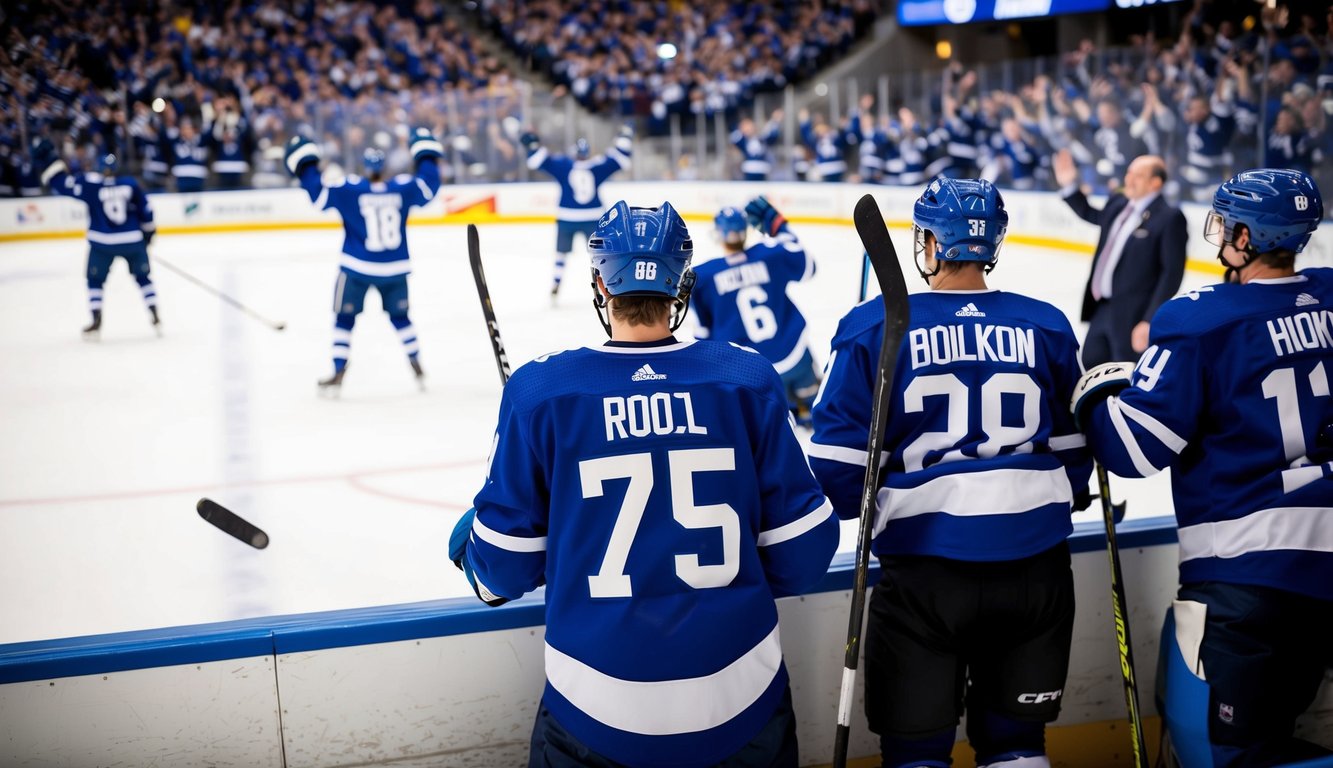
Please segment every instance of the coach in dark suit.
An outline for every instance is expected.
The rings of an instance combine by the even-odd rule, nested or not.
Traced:
[[[1167,174],[1162,158],[1145,154],[1134,159],[1125,172],[1122,192],[1112,195],[1101,210],[1093,207],[1076,185],[1078,172],[1068,151],[1062,151],[1055,156],[1054,171],[1065,201],[1079,217],[1102,228],[1090,276],[1085,291],[1080,318],[1090,324],[1081,349],[1085,368],[1109,361],[1135,361],[1148,345],[1150,320],[1160,305],[1178,293],[1185,268],[1187,229],[1184,214],[1160,196]]]

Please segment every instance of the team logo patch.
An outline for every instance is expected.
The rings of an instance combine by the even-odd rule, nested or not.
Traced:
[[[1296,297],[1295,305],[1299,307],[1304,306],[1316,305],[1320,303],[1318,299],[1307,293],[1301,293]]]
[[[650,365],[645,364],[632,375],[632,381],[638,382],[641,381],[650,381],[663,380],[668,377],[664,374],[660,374],[654,371]]]
[[[974,303],[968,303],[957,311],[954,315],[961,317],[985,317],[986,315],[982,310],[981,312]]]
[[[1231,704],[1219,703],[1218,712],[1218,718],[1223,722],[1229,724],[1233,723],[1234,719],[1234,710]]]

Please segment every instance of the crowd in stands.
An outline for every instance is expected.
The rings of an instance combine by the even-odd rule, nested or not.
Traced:
[[[497,61],[479,50],[437,0],[407,2],[234,0],[205,3],[159,0],[95,3],[82,0],[5,3],[0,20],[0,195],[39,194],[39,183],[26,159],[25,146],[40,135],[54,139],[73,166],[93,169],[99,156],[110,151],[141,173],[148,189],[188,191],[283,179],[279,171],[282,143],[293,130],[317,134],[325,141],[325,156],[359,155],[367,139],[405,157],[408,127],[429,126],[441,136],[468,137],[498,129],[500,118],[517,113],[517,84]],[[449,145],[465,155],[466,139]]]
[[[597,0],[577,6],[549,0],[478,0],[476,16],[534,71],[596,113],[631,120],[641,133],[659,131],[672,115],[707,116],[731,127],[738,177],[865,181],[916,186],[933,175],[984,176],[1013,189],[1053,189],[1048,159],[1058,149],[1070,148],[1093,189],[1114,189],[1130,160],[1147,151],[1167,157],[1172,195],[1200,200],[1235,169],[1262,165],[1302,169],[1333,188],[1333,11],[1295,15],[1279,5],[1247,20],[1258,8],[1197,0],[1177,39],[1136,38],[1127,49],[1099,50],[1087,42],[1005,90],[956,61],[928,99],[880,104],[870,95],[836,118],[802,110],[790,135],[783,137],[781,113],[765,123],[749,119],[755,95],[797,83],[839,56],[874,24],[876,3],[865,0],[740,0],[722,4]],[[442,138],[449,154],[445,173],[499,179],[518,178],[522,154],[517,142],[525,86],[434,0],[371,1],[137,0],[111,5],[78,0],[27,1],[0,10],[0,196],[41,193],[24,148],[38,135],[53,138],[70,164],[90,170],[102,153],[114,152],[155,191],[288,184],[280,168],[281,144],[294,131],[317,136],[327,158],[350,160],[371,142],[386,150],[391,168],[406,167],[408,130],[423,125]],[[677,41],[674,58],[657,49],[664,38]],[[485,158],[474,155],[474,142],[487,148]]]
[[[740,0],[724,3],[633,2],[629,0],[596,0],[576,5],[553,0],[481,0],[478,7],[483,24],[497,35],[534,70],[561,86],[590,111],[636,118],[648,133],[664,133],[670,115],[722,116],[730,122],[758,93],[779,91],[806,78],[844,54],[855,41],[870,31],[879,5],[868,0]],[[658,47],[666,41],[672,44],[665,52]]]
[[[835,125],[822,115],[801,114],[799,143],[791,160],[795,178],[838,181],[846,178],[916,187],[934,175],[987,178],[1011,189],[1055,189],[1049,160],[1057,150],[1069,148],[1081,165],[1085,183],[1100,192],[1117,187],[1129,162],[1142,153],[1162,155],[1172,170],[1171,193],[1183,199],[1208,202],[1219,181],[1239,169],[1261,166],[1289,168],[1314,174],[1322,185],[1333,185],[1333,8],[1322,19],[1310,14],[1291,19],[1283,8],[1271,9],[1247,32],[1239,19],[1211,16],[1227,8],[1197,3],[1180,37],[1166,42],[1142,38],[1128,51],[1102,52],[1086,41],[1050,68],[1009,90],[981,89],[977,72],[952,63],[927,115],[899,103],[883,109],[868,95]],[[746,119],[731,136],[745,166],[761,167],[777,142],[772,120],[765,131]]]

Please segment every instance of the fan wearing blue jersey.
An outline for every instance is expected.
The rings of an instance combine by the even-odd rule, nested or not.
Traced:
[[[738,343],[755,349],[772,363],[783,381],[790,408],[800,424],[808,424],[810,408],[820,382],[809,347],[805,317],[787,294],[788,285],[809,279],[815,273],[815,263],[790,230],[785,218],[761,195],[748,203],[744,211],[731,207],[723,208],[715,218],[715,228],[724,248],[724,256],[704,262],[695,269],[697,281],[693,294],[697,337]],[[746,247],[748,226],[753,226],[764,237]]]
[[[796,768],[798,762],[795,723],[774,598],[808,591],[824,575],[838,543],[838,522],[808,467],[790,420],[780,379],[763,356],[731,344],[674,339],[688,301],[692,245],[686,227],[670,204],[638,209],[619,201],[605,213],[589,241],[597,310],[611,337],[607,344],[544,355],[516,370],[504,389],[486,482],[451,537],[450,553],[482,599],[494,606],[545,585],[545,687],[532,736],[530,766]]]
[[[590,157],[590,145],[586,139],[577,139],[572,156],[550,153],[535,133],[525,132],[519,140],[526,151],[528,168],[541,171],[551,176],[560,185],[560,197],[556,213],[557,235],[552,286],[550,290],[552,305],[556,300],[563,277],[567,259],[572,250],[575,235],[590,237],[605,208],[599,195],[600,185],[617,172],[629,167],[632,150],[632,128],[623,125],[614,143],[604,156]]]
[[[897,357],[889,392],[885,453],[875,458],[883,473],[873,517],[872,553],[879,559],[882,577],[871,596],[865,640],[867,716],[871,730],[880,736],[883,766],[948,766],[959,719],[966,711],[968,736],[979,766],[1047,766],[1043,726],[1058,716],[1068,667],[1074,610],[1074,593],[1067,536],[1072,532],[1071,511],[1087,507],[1091,460],[1066,405],[1081,372],[1076,338],[1066,315],[1048,303],[987,287],[986,275],[996,263],[1009,218],[1000,195],[991,182],[938,178],[930,183],[913,207],[917,268],[932,290],[910,296],[910,326]],[[883,303],[878,297],[855,307],[843,318],[833,340],[826,380],[814,406],[810,464],[841,519],[858,518],[878,359],[884,331]]]
[[[419,386],[424,387],[424,373],[420,363],[417,334],[409,316],[408,276],[410,269],[406,230],[409,209],[430,203],[440,187],[439,159],[443,148],[427,128],[416,128],[410,136],[409,148],[415,161],[415,174],[401,174],[385,180],[383,151],[373,148],[366,149],[363,159],[366,178],[350,174],[337,183],[324,184],[319,169],[320,147],[304,136],[293,136],[287,144],[285,165],[320,210],[335,209],[342,218],[345,236],[334,298],[333,375],[318,382],[321,392],[339,393],[348,364],[351,337],[357,315],[362,311],[367,290],[374,288],[379,292],[382,304],[401,341]]]
[[[147,247],[156,231],[151,207],[144,192],[133,178],[119,173],[117,159],[113,154],[104,155],[99,162],[99,172],[71,174],[48,139],[38,139],[32,151],[34,167],[40,169],[40,178],[55,194],[74,198],[86,204],[89,216],[87,236],[90,248],[86,272],[91,323],[83,329],[84,339],[99,339],[102,320],[103,287],[115,258],[123,258],[137,282],[155,330],[160,336],[161,328],[155,288],[151,280]]]
[[[1295,269],[1295,261],[1320,223],[1324,209],[1319,191],[1309,175],[1284,168],[1241,172],[1217,188],[1203,234],[1228,272],[1228,282],[1192,291],[1163,305],[1152,320],[1151,343],[1136,363],[1108,363],[1089,370],[1079,384],[1073,408],[1095,454],[1111,472],[1130,477],[1148,476],[1170,466],[1180,554],[1180,590],[1173,610],[1178,650],[1189,665],[1190,683],[1167,688],[1167,723],[1176,748],[1197,756],[1191,766],[1268,766],[1326,753],[1291,738],[1295,719],[1311,702],[1333,657],[1333,404],[1328,380],[1333,372],[1333,268]],[[1184,736],[1191,721],[1199,724],[1193,738]]]

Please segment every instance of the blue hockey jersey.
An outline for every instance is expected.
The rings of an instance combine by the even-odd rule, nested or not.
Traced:
[[[1134,370],[1132,386],[1095,408],[1085,429],[1095,454],[1115,473],[1130,477],[1150,475],[1170,465],[1179,536],[1181,583],[1212,581],[1266,586],[1333,600],[1333,402],[1328,381],[1333,374],[1333,268],[1312,268],[1290,278],[1210,286],[1164,303],[1152,320],[1150,344]]]
[[[878,556],[899,554],[928,555],[971,561],[1012,560],[1036,554],[1058,544],[1073,531],[1070,517],[1074,493],[1086,489],[1092,466],[1084,438],[1075,430],[1067,402],[1081,373],[1077,341],[1067,318],[1052,305],[1016,294],[993,291],[935,291],[911,295],[911,327],[898,353],[881,464],[888,469],[878,493],[871,550]],[[877,297],[858,306],[843,318],[835,335],[825,380],[812,412],[814,432],[809,450],[811,466],[841,518],[857,518],[865,471],[875,372],[883,333],[883,304]]]
[[[809,279],[815,273],[815,264],[794,235],[783,230],[775,238],[765,238],[737,254],[731,254],[704,262],[694,267],[697,281],[691,297],[695,312],[697,337],[736,342],[754,348],[772,363],[780,375],[792,370],[809,348],[805,317],[787,295],[788,284]]]
[[[50,187],[56,194],[77,199],[87,204],[89,219],[87,238],[93,250],[122,252],[128,247],[140,247],[145,240],[144,233],[155,231],[153,212],[146,196],[136,181],[129,177],[107,177],[97,173],[73,174],[61,171],[50,179]]]
[[[433,199],[440,186],[439,168],[436,158],[428,157],[418,162],[416,175],[400,174],[385,182],[373,182],[355,175],[349,175],[337,183],[325,186],[315,163],[306,165],[299,182],[320,210],[335,209],[342,217],[345,234],[340,266],[343,271],[369,280],[400,277],[411,273],[406,233],[408,215],[411,207],[424,205]]]
[[[551,155],[545,147],[539,146],[528,156],[528,167],[533,170],[540,170],[551,176],[560,186],[561,191],[556,215],[557,221],[574,222],[596,222],[606,210],[599,193],[600,185],[616,172],[629,167],[632,142],[628,137],[619,137],[606,155],[579,160],[563,155]]]
[[[772,155],[771,146],[775,144],[780,136],[778,124],[774,120],[761,131],[747,137],[738,127],[729,134],[729,141],[740,151],[742,158],[740,169],[746,180],[766,180],[772,170]]]
[[[787,401],[780,380],[763,357],[729,344],[668,340],[660,345],[614,345],[545,355],[515,371],[503,394],[487,482],[475,498],[476,515],[466,555],[480,593],[514,598],[546,584],[545,704],[568,731],[602,755],[630,766],[712,766],[748,743],[771,717],[789,682],[782,659],[774,597],[807,591],[825,573],[837,545],[839,526],[809,469],[787,415]]]

